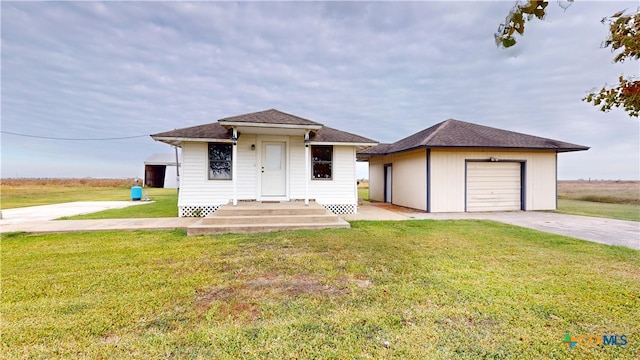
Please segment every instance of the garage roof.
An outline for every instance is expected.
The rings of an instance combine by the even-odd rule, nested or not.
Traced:
[[[588,150],[589,147],[569,143],[490,127],[452,119],[449,119],[391,144],[380,144],[375,147],[359,152],[358,155],[381,155],[402,152],[419,148],[489,148],[553,150],[561,152]]]

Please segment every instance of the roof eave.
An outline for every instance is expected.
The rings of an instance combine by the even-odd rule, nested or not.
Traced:
[[[564,152],[588,150],[590,147],[572,147],[562,148],[540,147],[530,147],[492,146],[437,146],[431,145],[429,146],[423,146],[424,148],[445,149],[488,149],[511,150],[526,150],[549,151]]]
[[[584,146],[576,147],[557,148],[547,147],[537,147],[529,146],[531,147],[521,146],[458,146],[444,146],[431,145],[427,146],[422,147],[433,149],[487,149],[510,150],[534,150],[555,151],[559,152],[574,151],[589,150],[589,147]]]
[[[586,151],[590,149],[590,147],[581,147],[579,148],[568,148],[558,149],[557,152],[565,152],[582,151]]]
[[[425,148],[434,149],[487,149],[510,150],[528,150],[547,151],[564,152],[581,151],[585,151],[590,149],[590,147],[561,148],[553,148],[531,147],[523,147],[489,146],[443,146],[425,145],[413,147],[400,150],[376,153],[371,153],[359,154],[359,156],[383,156],[390,155],[412,151]]]
[[[413,147],[405,149],[393,151],[384,152],[372,154],[364,154],[362,155],[378,156],[382,156],[395,154],[400,153],[407,152],[424,148],[429,148],[429,146],[416,146],[418,147]]]
[[[335,145],[350,146],[365,147],[367,148],[372,147],[378,145],[378,143],[358,142],[349,142],[329,141],[310,141],[309,144],[312,145]]]
[[[152,135],[151,137],[156,141],[163,142],[171,145],[180,147],[183,142],[211,142],[228,143],[232,143],[231,139],[207,138],[180,137],[161,137]]]

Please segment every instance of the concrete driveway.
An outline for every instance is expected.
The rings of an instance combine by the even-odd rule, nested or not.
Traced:
[[[464,213],[434,213],[414,212],[409,209],[391,206],[387,204],[370,204],[366,203],[358,207],[359,214],[342,216],[346,220],[394,220],[427,219],[439,220],[466,219],[491,220],[542,231],[610,245],[618,245],[640,250],[640,222],[562,214],[549,212],[524,211],[508,212]]]

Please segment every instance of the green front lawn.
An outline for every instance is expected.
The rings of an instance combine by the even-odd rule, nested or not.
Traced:
[[[86,187],[64,186],[14,186],[2,185],[1,204],[1,209],[7,209],[69,202],[80,201],[125,201],[131,199],[131,190],[127,187]]]
[[[136,206],[132,206],[119,209],[111,209],[93,213],[61,218],[65,220],[109,219],[120,218],[145,218],[168,217],[178,217],[178,209],[177,204],[178,200],[177,189],[171,189],[145,188],[144,191],[148,192],[149,199],[154,201],[153,203]]]
[[[6,358],[301,358],[430,358],[515,358],[636,359],[640,357],[640,255],[638,251],[582,241],[493,222],[473,221],[407,221],[399,222],[354,222],[351,229],[201,237],[186,237],[183,232],[107,232],[47,235],[8,234],[2,239],[1,351]],[[571,350],[562,342],[567,331],[572,335],[625,335],[628,342],[623,346],[595,346],[579,344]]]

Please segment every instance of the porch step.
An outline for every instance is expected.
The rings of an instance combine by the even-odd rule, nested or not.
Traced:
[[[251,233],[268,232],[290,230],[301,230],[305,229],[314,230],[334,228],[350,228],[350,224],[339,217],[339,221],[332,223],[279,223],[267,224],[263,223],[255,224],[234,224],[212,225],[203,225],[199,222],[187,228],[187,236],[207,235],[230,233]]]
[[[322,206],[312,201],[306,207],[303,202],[264,203],[256,202],[240,203],[236,206],[226,205],[186,229],[188,235],[203,235],[229,233],[250,233],[289,230],[339,228],[350,228],[349,223],[345,221]]]
[[[218,216],[208,216],[202,219],[201,221],[203,225],[217,225],[263,223],[289,223],[329,223],[336,222],[337,215],[331,214],[323,214],[319,215],[315,214],[300,214],[292,215],[286,214],[284,215],[236,215],[230,216],[226,215]]]
[[[322,206],[314,202],[309,202],[309,206],[305,206],[303,202],[298,202],[288,203],[285,202],[281,203],[239,203],[238,206],[226,205],[219,209],[212,215],[219,216],[259,216],[276,215],[280,216],[289,215],[323,215],[327,213],[327,210]]]

